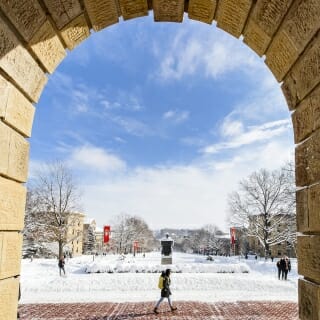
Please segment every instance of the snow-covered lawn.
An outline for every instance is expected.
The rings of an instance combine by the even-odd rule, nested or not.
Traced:
[[[141,255],[134,257],[128,255],[124,260],[120,260],[119,256],[111,255],[95,257],[94,262],[92,256],[83,256],[67,260],[65,268],[68,275],[60,277],[57,260],[49,259],[34,259],[32,262],[28,259],[22,261],[21,281],[22,295],[20,303],[75,302],[107,302],[154,301],[158,299],[160,291],[157,287],[160,270],[170,267],[173,272],[171,276],[172,283],[173,300],[187,300],[211,302],[221,301],[276,300],[297,302],[297,282],[298,278],[295,258],[291,260],[292,268],[287,281],[278,281],[277,276],[277,271],[275,263],[264,259],[252,260],[239,259],[239,257],[214,257],[214,261],[207,261],[205,256],[178,253],[174,253],[173,265],[167,266],[160,265],[160,253],[148,253],[144,259]]]

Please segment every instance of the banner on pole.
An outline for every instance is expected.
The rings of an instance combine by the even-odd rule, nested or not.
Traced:
[[[104,226],[104,236],[103,240],[104,238],[104,243],[108,243],[110,239],[110,233],[111,229],[109,225],[105,225],[107,226]]]
[[[235,244],[236,238],[236,229],[235,227],[231,227],[230,229],[231,243],[231,244]]]

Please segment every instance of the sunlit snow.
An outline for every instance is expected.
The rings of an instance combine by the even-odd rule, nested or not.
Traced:
[[[84,256],[65,260],[66,276],[59,276],[59,271],[57,260],[51,259],[26,259],[22,260],[21,283],[22,294],[20,303],[103,302],[156,301],[159,297],[160,291],[157,287],[159,272],[168,267],[172,269],[172,300],[188,300],[209,302],[226,301],[230,302],[252,300],[292,301],[296,303],[298,298],[297,287],[298,278],[296,260],[292,259],[292,269],[288,276],[288,281],[278,280],[277,276],[276,261],[266,261],[262,258],[246,260],[238,257],[213,257],[214,261],[206,261],[206,256],[178,253],[174,253],[173,260],[173,265],[167,266],[161,265],[160,253],[147,253],[145,257],[140,254],[135,257],[128,255],[122,261],[118,255],[96,256]]]

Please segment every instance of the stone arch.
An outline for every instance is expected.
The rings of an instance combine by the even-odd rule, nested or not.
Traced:
[[[88,37],[91,30],[98,31],[119,21],[144,16],[153,11],[155,21],[183,22],[184,15],[192,19],[211,24],[216,21],[218,27],[238,38],[243,36],[243,42],[263,58],[281,86],[292,114],[296,152],[297,209],[299,273],[304,277],[299,280],[299,315],[301,319],[320,319],[320,214],[320,65],[320,0],[101,0],[2,0],[0,4],[0,307],[2,319],[14,319],[16,315],[22,239],[20,232],[23,228],[25,197],[26,190],[23,184],[27,179],[29,146],[26,138],[30,137],[35,106],[47,80],[47,74],[53,72],[66,54],[66,49],[71,50]]]

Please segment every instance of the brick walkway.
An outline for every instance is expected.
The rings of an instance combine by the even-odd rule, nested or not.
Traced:
[[[196,302],[177,302],[178,311],[170,312],[165,300],[159,308],[160,313],[157,315],[153,313],[154,303],[150,302],[142,303],[93,303],[39,304],[28,304],[19,306],[20,319],[25,320],[41,320],[45,319],[58,320],[123,320],[127,319],[142,320],[148,319],[159,320],[169,319],[180,320],[193,320],[197,319],[202,320],[208,319],[227,320],[290,320],[294,320],[298,319],[298,306],[296,303],[284,302],[244,302],[226,303],[222,302],[213,304]]]

